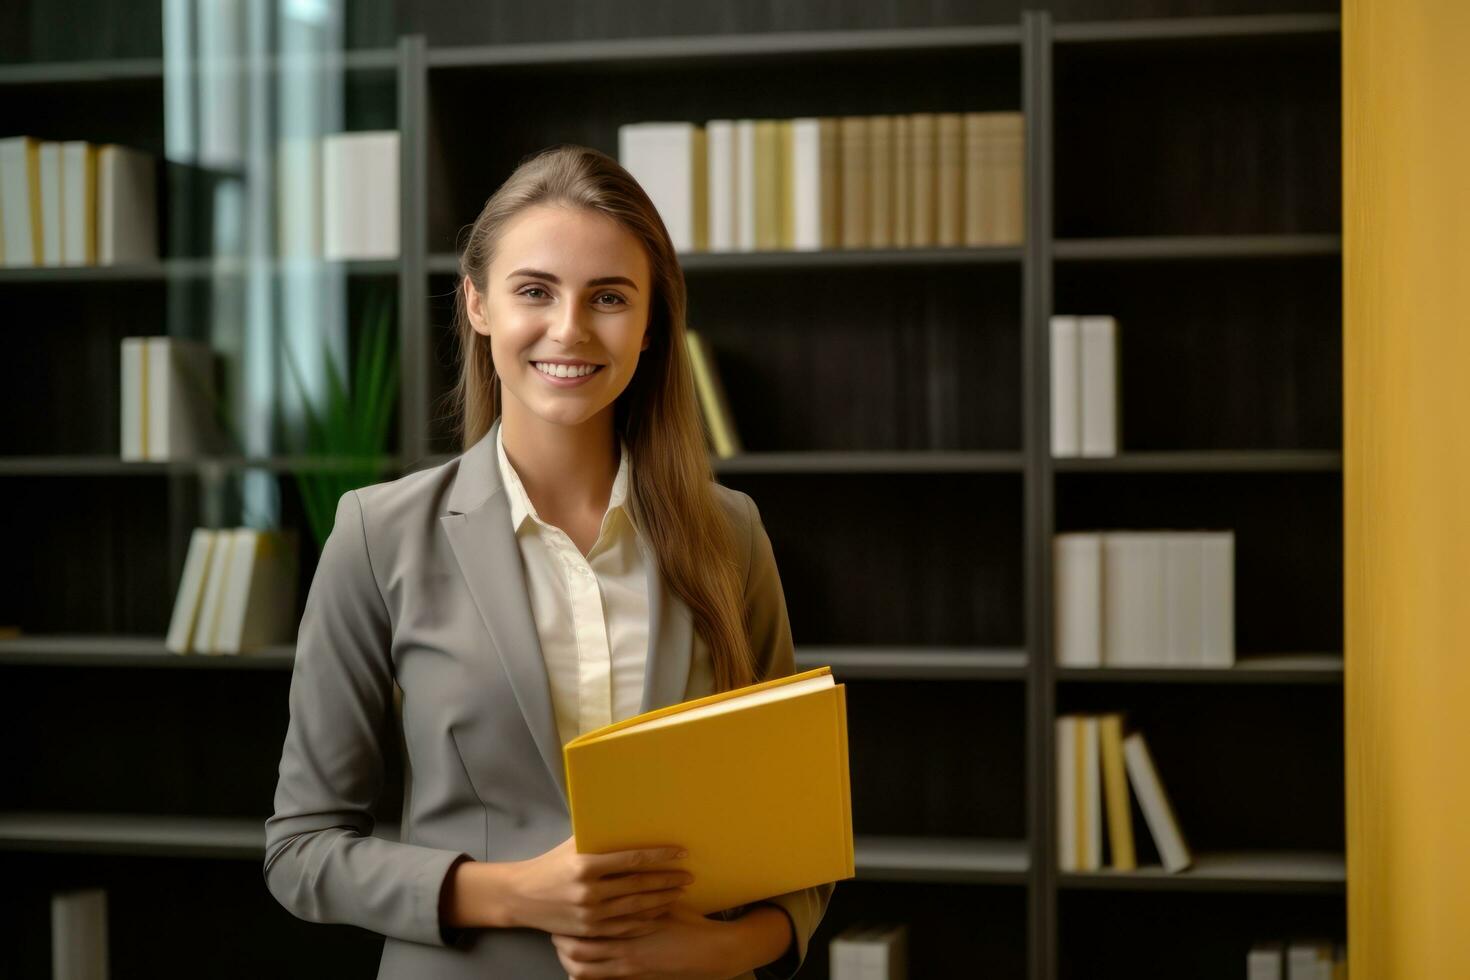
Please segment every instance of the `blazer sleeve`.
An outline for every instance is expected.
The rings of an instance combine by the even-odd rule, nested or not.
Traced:
[[[398,939],[446,947],[464,935],[460,929],[440,929],[440,892],[453,865],[470,854],[373,837],[373,809],[383,786],[385,721],[394,713],[390,619],[371,566],[361,502],[355,490],[339,498],[334,527],[324,545],[301,619],[289,696],[289,722],[280,762],[273,815],[266,820],[265,880],[270,893],[296,917],[313,922],[351,924]]]
[[[754,501],[746,494],[750,528],[750,555],[745,592],[746,614],[751,646],[757,662],[758,682],[789,675],[795,672],[794,649],[784,596],[771,544]],[[771,897],[751,904],[771,904],[785,912],[792,923],[793,941],[780,958],[754,970],[758,980],[786,980],[795,974],[805,959],[810,939],[825,913],[836,882],[830,882]]]

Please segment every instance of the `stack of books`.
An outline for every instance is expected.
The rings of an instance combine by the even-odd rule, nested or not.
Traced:
[[[158,260],[157,167],[155,157],[139,150],[114,144],[97,145],[83,141],[43,141],[26,135],[0,139],[0,264],[19,267],[108,265]]]
[[[121,458],[127,461],[159,461],[189,459],[217,450],[222,440],[220,429],[213,421],[216,404],[216,391],[213,350],[206,344],[179,337],[125,337],[121,343]]]
[[[903,923],[880,923],[858,922],[844,930],[832,939],[829,945],[829,980],[908,980],[908,925]]]
[[[1024,229],[1024,118],[1017,112],[915,113],[889,115],[709,120],[705,122],[642,122],[619,127],[619,161],[649,194],[679,252],[713,252],[1008,245],[1021,243]]]
[[[331,134],[322,138],[283,140],[278,152],[278,233],[280,254],[285,258],[366,259],[398,258],[400,250],[400,193],[399,178],[400,134],[396,131],[368,131]]]
[[[1248,980],[1347,980],[1347,954],[1345,945],[1322,939],[1306,940],[1294,940],[1289,943],[1278,941],[1257,943],[1250,949],[1247,959]]]
[[[1235,661],[1234,626],[1234,531],[1092,531],[1055,534],[1053,547],[1054,619],[1057,665],[1067,667],[1232,667]]]
[[[226,529],[195,528],[190,541],[165,644],[172,653],[239,654],[258,647],[291,642],[294,636],[298,569],[296,533],[290,530]]]
[[[1098,871],[1105,867],[1119,871],[1133,871],[1138,869],[1129,792],[1130,784],[1165,870],[1172,873],[1189,868],[1192,857],[1141,731],[1124,735],[1123,714],[1064,714],[1055,719],[1057,752],[1057,816],[1059,871]],[[1103,846],[1104,804],[1106,808],[1108,853],[1105,861]]]
[[[1117,353],[1118,325],[1113,316],[1058,316],[1050,318],[1051,406],[1052,453],[1053,457],[1109,457],[1118,453],[1120,390]]]

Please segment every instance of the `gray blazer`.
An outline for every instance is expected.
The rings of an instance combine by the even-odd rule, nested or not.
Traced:
[[[498,419],[487,435],[460,456],[440,466],[342,495],[301,619],[289,696],[290,715],[271,818],[267,818],[264,875],[269,892],[296,917],[315,922],[353,924],[385,936],[378,978],[549,980],[566,977],[549,934],[538,929],[441,928],[438,900],[447,871],[461,858],[500,862],[530,859],[572,835],[561,751],[545,669],[494,450]],[[794,673],[794,654],[784,597],[768,536],[749,495],[716,484],[740,541],[751,640],[762,680]],[[692,671],[692,613],[649,566],[650,639],[642,711],[709,694],[709,670]],[[835,886],[833,882],[769,898],[791,918],[795,940],[779,960],[743,978],[789,978],[801,963]],[[384,783],[382,736],[393,731],[396,686],[401,689],[401,729],[405,750],[404,803],[399,840],[374,836],[373,807]],[[732,919],[742,908],[717,913]]]

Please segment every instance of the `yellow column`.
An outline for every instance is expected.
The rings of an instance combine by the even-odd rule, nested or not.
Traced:
[[[1470,0],[1345,0],[1343,5],[1345,578],[1348,889],[1350,976],[1364,980],[1453,980],[1470,977]]]

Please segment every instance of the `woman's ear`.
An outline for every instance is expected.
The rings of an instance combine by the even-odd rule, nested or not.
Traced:
[[[464,293],[465,308],[471,325],[475,332],[487,337],[490,336],[490,328],[485,314],[481,296],[471,277],[464,276],[461,283],[461,288]]]

